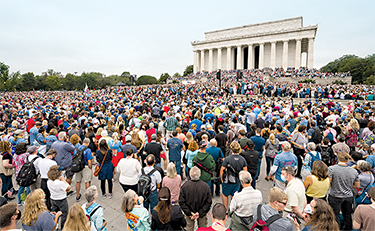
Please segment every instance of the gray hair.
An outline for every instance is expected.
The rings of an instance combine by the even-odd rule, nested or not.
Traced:
[[[192,180],[196,181],[199,180],[199,179],[201,175],[201,170],[196,166],[195,166],[191,168],[189,174],[189,175],[191,179]]]
[[[314,142],[310,142],[307,144],[307,148],[312,151],[314,151],[316,148],[316,146]]]
[[[287,141],[283,141],[282,143],[281,141],[281,146],[283,151],[290,151],[291,147],[290,143]]]
[[[154,123],[149,123],[149,128],[154,128]]]
[[[211,139],[210,142],[210,146],[212,147],[216,147],[217,146],[217,142],[216,139]]]
[[[66,132],[60,132],[58,135],[58,139],[61,140],[63,140],[66,136]]]
[[[361,171],[362,172],[366,172],[371,170],[371,166],[370,163],[364,160],[358,160],[357,165],[357,169]]]
[[[92,205],[95,198],[98,194],[97,187],[94,185],[93,185],[86,189],[86,190],[84,194],[85,197],[87,201],[86,208],[86,209],[88,208]]]
[[[124,194],[121,206],[121,211],[124,213],[129,212],[133,210],[135,204],[134,197],[137,195],[136,192],[130,189],[129,188],[125,194]]]
[[[89,138],[85,138],[83,141],[84,144],[89,144],[90,143],[90,139]]]
[[[250,173],[248,171],[242,170],[239,173],[239,178],[242,183],[246,184],[250,184],[252,182],[252,178]]]

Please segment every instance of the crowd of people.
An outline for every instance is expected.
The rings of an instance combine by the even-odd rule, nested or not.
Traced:
[[[374,178],[375,162],[375,105],[369,102],[353,101],[347,105],[333,100],[321,99],[294,104],[292,99],[280,100],[289,89],[286,84],[272,85],[256,78],[238,87],[235,82],[227,82],[220,90],[218,85],[197,84],[193,86],[181,84],[103,89],[89,94],[85,92],[5,92],[0,99],[0,173],[2,194],[0,212],[0,230],[13,230],[20,219],[24,230],[106,230],[108,226],[102,206],[96,201],[99,196],[105,201],[113,198],[113,184],[120,184],[124,192],[119,208],[124,214],[128,230],[193,230],[197,226],[199,230],[248,230],[267,225],[270,230],[374,230],[375,198]],[[235,98],[233,94],[258,94],[269,88],[272,98]],[[259,180],[272,182],[272,187],[265,196],[256,188]],[[331,90],[369,90],[369,86],[329,86]],[[77,203],[69,204],[67,198],[73,195],[78,203],[84,195],[86,202],[82,207]],[[262,165],[266,165],[265,179],[260,179]],[[93,177],[97,177],[101,185],[92,185]],[[215,197],[221,197],[221,203],[212,204]],[[263,205],[263,198],[268,198],[268,203]],[[207,222],[210,215],[212,223]],[[300,84],[302,88],[310,86]],[[118,176],[118,182],[113,180]]]

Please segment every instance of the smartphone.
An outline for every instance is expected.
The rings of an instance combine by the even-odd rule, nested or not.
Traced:
[[[300,226],[301,222],[297,217],[290,213],[287,215],[287,218],[291,220],[293,222],[294,222],[294,218]]]

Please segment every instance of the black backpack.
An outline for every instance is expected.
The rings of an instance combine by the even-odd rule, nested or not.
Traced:
[[[142,175],[140,177],[138,181],[138,196],[143,196],[145,201],[149,196],[151,192],[151,180],[152,182],[151,175],[158,170],[154,168],[154,169],[147,174],[145,174],[145,172],[143,168],[141,170]]]
[[[76,149],[76,153],[73,158],[72,161],[71,168],[71,172],[76,173],[77,173],[81,171],[85,168],[84,153],[84,152],[88,147],[83,148],[85,149],[79,150],[79,148]]]
[[[22,166],[16,178],[16,180],[19,185],[20,186],[27,187],[35,183],[36,183],[38,174],[37,173],[34,164],[35,160],[40,157],[38,157],[34,158],[30,163],[27,156],[26,161],[26,163]]]
[[[323,135],[322,131],[318,128],[315,128],[314,130],[314,134],[312,139],[315,144],[320,144],[322,140]]]
[[[322,160],[327,166],[330,166],[331,164],[331,155],[329,151],[330,151],[330,147],[322,147],[321,145],[321,152],[320,152]]]

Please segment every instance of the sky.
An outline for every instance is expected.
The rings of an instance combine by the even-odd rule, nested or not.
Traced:
[[[37,75],[49,69],[63,73],[101,72],[106,75],[119,74],[126,70],[138,76],[151,75],[159,78],[163,72],[172,75],[178,71],[181,75],[187,66],[193,64],[192,40],[204,40],[204,32],[251,24],[302,16],[304,26],[319,24],[315,42],[315,54],[314,67],[320,68],[329,62],[346,54],[353,54],[362,57],[375,53],[375,0],[353,1],[313,1],[303,0],[293,1],[267,0],[259,1],[245,0],[241,1],[203,0],[180,1],[176,0],[140,0],[136,1],[118,0],[0,0],[0,61],[10,66],[11,71],[32,72]]]

